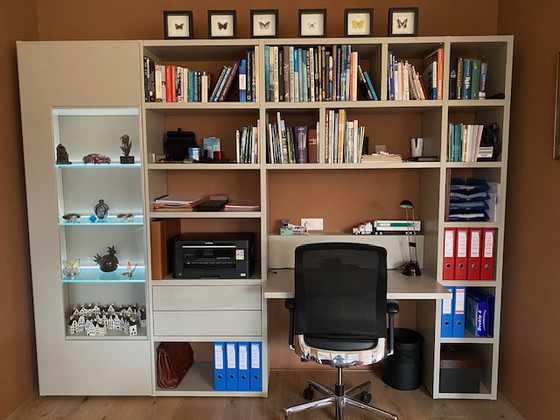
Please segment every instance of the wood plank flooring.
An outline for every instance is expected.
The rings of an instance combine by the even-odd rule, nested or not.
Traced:
[[[81,419],[122,420],[132,419],[139,420],[207,420],[211,419],[240,420],[284,420],[282,408],[303,403],[302,391],[306,386],[307,377],[311,377],[332,388],[336,379],[336,370],[330,371],[271,371],[269,398],[247,398],[137,397],[32,397],[7,418],[11,420],[32,420],[36,419],[77,420]],[[505,399],[500,398],[496,401],[462,400],[433,400],[424,387],[411,391],[398,391],[385,385],[376,371],[346,371],[345,376],[346,387],[355,386],[367,380],[372,380],[373,405],[398,415],[399,420],[438,420],[442,419],[463,420],[495,420],[499,419],[516,420],[524,420]],[[289,418],[294,420],[323,419],[334,419],[334,409],[328,408],[294,414]],[[346,408],[346,420],[374,419],[374,416],[353,408]]]

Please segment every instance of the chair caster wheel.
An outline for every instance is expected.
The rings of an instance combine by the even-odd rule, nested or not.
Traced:
[[[314,393],[313,389],[310,387],[308,387],[304,389],[303,394],[303,398],[310,401],[313,399]]]
[[[360,399],[363,403],[368,404],[371,402],[372,398],[372,396],[370,392],[366,391],[362,391],[362,392],[360,395]]]

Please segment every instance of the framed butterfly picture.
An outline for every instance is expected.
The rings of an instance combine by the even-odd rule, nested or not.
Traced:
[[[373,36],[373,18],[374,10],[370,8],[368,9],[345,9],[345,20],[344,24],[346,37],[369,37]]]
[[[278,9],[270,9],[266,10],[250,10],[251,34],[251,38],[271,38],[278,37]]]
[[[413,7],[411,8],[389,8],[388,35],[395,37],[414,36],[418,35],[418,7]]]
[[[193,38],[193,16],[192,11],[164,11],[164,39],[188,39]]]
[[[299,9],[299,37],[325,37],[327,32],[327,9]]]
[[[236,38],[236,10],[208,10],[208,38]]]

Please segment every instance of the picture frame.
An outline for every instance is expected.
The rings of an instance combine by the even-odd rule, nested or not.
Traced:
[[[274,38],[278,37],[278,18],[279,14],[278,9],[263,9],[259,10],[250,10],[251,38]]]
[[[298,14],[299,18],[298,28],[299,38],[312,37],[326,37],[327,29],[327,9],[299,9]]]
[[[418,7],[400,7],[398,8],[389,8],[388,19],[389,19],[388,26],[388,36],[395,37],[418,36],[418,19],[419,11]]]
[[[373,24],[374,8],[367,8],[365,9],[345,9],[344,19],[344,29],[345,37],[373,37]]]
[[[558,52],[557,55],[556,88],[555,107],[554,139],[553,148],[553,159],[560,159],[560,52]]]
[[[194,31],[193,28],[193,16],[192,11],[186,10],[182,11],[163,11],[164,37],[166,39],[192,39]]]
[[[236,10],[208,10],[208,38],[218,38],[222,39],[231,38],[236,38],[237,35],[236,30]]]

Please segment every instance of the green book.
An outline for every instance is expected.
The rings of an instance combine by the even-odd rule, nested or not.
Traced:
[[[481,60],[477,59],[473,59],[473,66],[471,82],[472,83],[471,94],[471,98],[474,99],[479,99],[480,76],[481,74]]]

